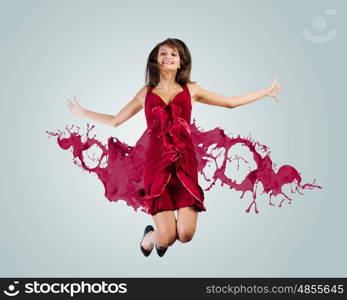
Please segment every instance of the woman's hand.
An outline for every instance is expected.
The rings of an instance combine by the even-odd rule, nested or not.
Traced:
[[[77,100],[74,96],[72,101],[68,99],[68,105],[70,110],[75,116],[79,116],[79,117],[83,116],[84,110],[85,109],[81,107],[77,101]]]
[[[276,78],[272,84],[270,88],[267,89],[267,93],[266,96],[272,97],[278,102],[277,98],[279,91],[282,86],[278,81],[278,78]]]

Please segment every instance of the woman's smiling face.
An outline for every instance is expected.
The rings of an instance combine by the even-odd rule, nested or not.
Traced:
[[[157,61],[160,69],[167,70],[177,70],[180,66],[180,58],[177,49],[173,49],[165,45],[159,47],[159,49]]]

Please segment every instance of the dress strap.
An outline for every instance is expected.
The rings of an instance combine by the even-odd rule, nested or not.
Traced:
[[[189,90],[188,89],[186,84],[180,84],[180,85],[183,89],[185,91]],[[148,88],[147,92],[150,93],[151,93],[154,87],[152,86],[148,86]]]
[[[185,88],[188,86],[185,84],[178,84],[184,88]],[[153,89],[155,87],[148,85],[150,86],[146,86],[150,89]]]

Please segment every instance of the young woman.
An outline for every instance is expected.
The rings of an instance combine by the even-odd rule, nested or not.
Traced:
[[[69,108],[73,114],[115,127],[119,126],[144,108],[150,136],[143,173],[147,211],[152,217],[156,227],[146,225],[140,246],[143,255],[148,256],[156,244],[156,249],[159,256],[163,256],[166,251],[177,239],[183,243],[190,241],[194,235],[197,224],[198,212],[205,211],[204,203],[204,194],[198,182],[197,163],[189,128],[192,106],[193,102],[197,102],[229,108],[235,108],[266,97],[273,97],[277,101],[276,97],[281,86],[277,79],[267,88],[238,96],[228,97],[207,90],[190,80],[192,62],[190,52],[185,43],[178,39],[169,38],[156,45],[149,55],[147,62],[145,84],[136,94],[132,100],[115,115],[103,114],[91,111],[81,107],[75,98],[68,101]],[[174,213],[177,209],[177,220]]]

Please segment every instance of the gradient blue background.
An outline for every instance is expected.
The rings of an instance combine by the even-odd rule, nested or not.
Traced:
[[[346,112],[345,80],[346,64],[346,2],[340,1],[107,1],[17,1],[0,1],[0,85],[2,142],[1,153],[2,162],[0,214],[0,276],[87,277],[329,277],[347,276],[346,208],[345,184]],[[104,143],[109,136],[115,136],[131,145],[140,137],[146,126],[143,110],[116,129],[85,119],[74,118],[68,109],[67,99],[76,96],[82,106],[94,111],[115,114],[128,102],[143,85],[146,59],[153,46],[168,37],[180,38],[188,45],[193,57],[192,79],[207,89],[230,97],[268,87],[278,74],[282,87],[278,103],[269,97],[233,110],[199,103],[194,104],[193,115],[198,125],[207,130],[219,126],[231,135],[251,136],[257,141],[270,147],[272,161],[278,165],[289,164],[297,168],[306,183],[316,179],[325,189],[305,192],[303,196],[296,194],[292,204],[285,203],[283,208],[269,206],[266,194],[258,198],[259,215],[244,213],[251,200],[250,193],[240,200],[240,193],[223,186],[205,193],[207,212],[199,214],[198,227],[193,240],[185,245],[177,241],[162,259],[154,253],[146,259],[138,249],[144,226],[152,223],[151,217],[126,206],[124,202],[110,203],[104,196],[103,186],[96,176],[83,171],[72,163],[72,154],[59,148],[53,138],[49,139],[43,131],[64,129],[65,125],[79,124],[85,133],[86,122],[97,125],[93,132]],[[304,37],[301,32],[305,29],[323,38],[335,29],[338,35],[323,43],[317,43]],[[314,28],[313,21],[320,16],[326,21],[326,28]],[[336,15],[325,15],[325,9],[336,9]],[[234,151],[244,153],[243,146]]]

